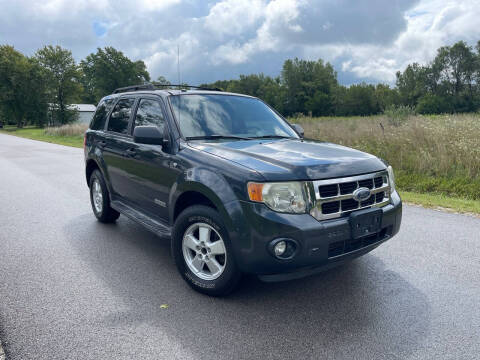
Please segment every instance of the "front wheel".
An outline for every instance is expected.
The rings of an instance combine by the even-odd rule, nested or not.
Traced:
[[[194,289],[207,295],[216,296],[226,295],[235,289],[240,279],[241,275],[236,265],[226,230],[217,211],[209,207],[197,205],[188,208],[180,214],[175,223],[172,235],[172,251],[175,262],[180,273],[186,282]]]

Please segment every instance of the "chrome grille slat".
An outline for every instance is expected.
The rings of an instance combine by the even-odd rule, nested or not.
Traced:
[[[315,205],[310,212],[317,220],[331,219],[340,217],[344,214],[361,209],[372,207],[381,207],[390,203],[390,188],[387,171],[381,171],[364,175],[324,180],[313,181],[313,186],[315,190]],[[353,192],[360,187],[368,187],[371,192],[370,198],[362,202],[358,202],[353,199]],[[337,196],[326,196],[322,197],[321,193],[325,194],[332,190],[334,184],[337,185]],[[325,210],[336,210],[338,208],[338,212],[326,213],[322,212]],[[320,188],[328,184],[330,188],[324,188],[322,192]],[[342,188],[344,192],[348,191],[349,193],[342,193]],[[381,193],[385,194],[381,199]],[[381,185],[379,179],[381,177]]]

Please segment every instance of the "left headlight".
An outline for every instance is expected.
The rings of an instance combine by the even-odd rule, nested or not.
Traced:
[[[248,194],[251,201],[262,202],[274,211],[285,213],[305,213],[307,209],[307,203],[303,183],[301,182],[290,182],[268,183],[260,183],[248,182]]]
[[[391,191],[392,194],[395,190],[395,181],[394,172],[392,166],[388,166],[387,169],[389,180]]]

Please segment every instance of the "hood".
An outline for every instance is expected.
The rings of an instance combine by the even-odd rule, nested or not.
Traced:
[[[339,145],[311,140],[283,139],[268,140],[263,139],[259,140],[235,141],[224,142],[220,141],[190,141],[189,145],[195,148],[234,162],[260,173],[268,181],[307,180],[315,180],[349,176],[384,170],[386,166],[381,160],[374,156],[363,152]]]

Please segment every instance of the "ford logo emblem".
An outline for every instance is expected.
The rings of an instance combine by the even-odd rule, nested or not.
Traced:
[[[365,187],[362,187],[357,189],[353,192],[353,199],[359,202],[361,202],[365,201],[369,199],[371,195],[371,190]]]

